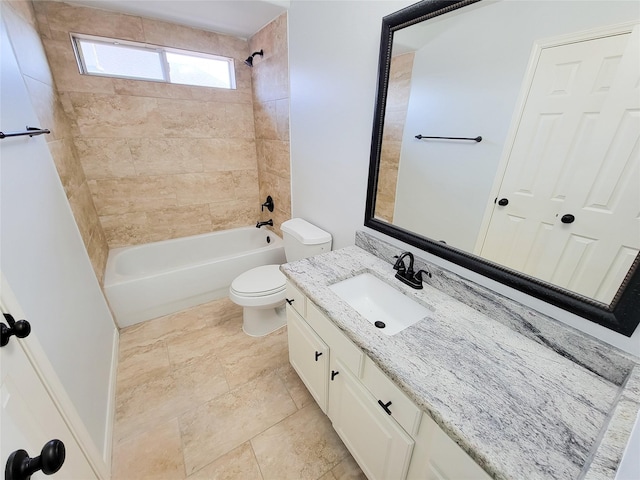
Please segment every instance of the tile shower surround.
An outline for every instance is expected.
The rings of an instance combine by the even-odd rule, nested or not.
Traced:
[[[254,224],[265,216],[259,210],[266,192],[274,197],[277,210],[272,214],[277,224],[290,216],[288,118],[288,75],[285,13],[258,32],[251,41],[145,18],[51,1],[34,3],[41,37],[65,112],[70,120],[73,138],[109,248],[161,240]],[[69,32],[90,34],[229,56],[235,59],[237,90],[229,90],[80,75],[69,39]],[[243,64],[252,42],[259,42],[267,54],[252,70]]]

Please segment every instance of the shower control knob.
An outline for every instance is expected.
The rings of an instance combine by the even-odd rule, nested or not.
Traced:
[[[508,205],[509,201],[507,198],[503,198],[499,200],[498,203],[499,206],[504,206]]]

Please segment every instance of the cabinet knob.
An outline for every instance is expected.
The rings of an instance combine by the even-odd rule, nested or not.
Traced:
[[[390,401],[385,404],[380,400],[378,400],[378,404],[384,409],[387,414],[391,415],[392,413],[390,409],[388,407],[393,403]]]
[[[317,362],[319,358],[322,354],[322,352],[320,352],[316,351],[315,354],[315,361]]]
[[[296,299],[289,299],[287,298],[285,299],[288,304],[291,305],[292,305],[295,300]]]
[[[331,380],[333,381],[335,377],[335,376],[339,374],[339,371],[336,371],[332,370],[331,373]]]

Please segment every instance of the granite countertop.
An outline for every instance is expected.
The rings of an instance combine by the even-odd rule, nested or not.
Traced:
[[[575,351],[597,352],[597,360],[556,352],[551,341],[530,338],[508,325],[451,295],[426,283],[423,290],[414,290],[395,279],[391,264],[356,246],[352,246],[281,266],[286,276],[393,380],[426,413],[490,475],[497,479],[554,479],[613,478],[637,414],[640,397],[640,370],[634,357],[567,327]],[[332,284],[364,272],[372,273],[428,308],[430,312],[426,318],[393,336],[384,335],[327,287]],[[431,268],[436,284],[438,272]],[[608,372],[605,365],[618,366]]]

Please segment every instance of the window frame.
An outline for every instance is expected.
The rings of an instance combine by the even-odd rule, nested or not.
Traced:
[[[225,90],[236,90],[235,62],[233,58],[220,55],[175,48],[134,41],[116,39],[112,38],[70,32],[70,38],[79,71],[81,75],[144,81],[177,85],[185,85],[193,87],[213,88],[217,88]],[[117,74],[89,72],[86,67],[86,63],[80,43],[81,40],[86,40],[107,45],[116,45],[144,51],[153,51],[158,53],[163,79],[155,79]],[[212,86],[173,82],[170,75],[170,65],[167,59],[167,53],[169,53],[220,61],[227,63],[229,78],[229,87],[216,87]]]

